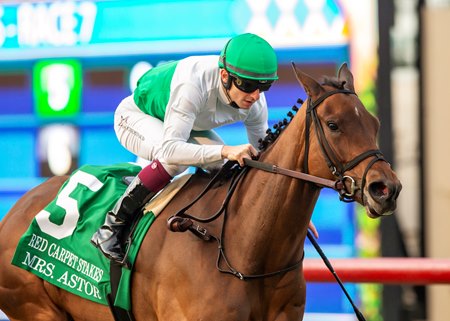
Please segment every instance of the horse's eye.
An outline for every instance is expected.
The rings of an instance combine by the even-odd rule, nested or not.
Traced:
[[[330,121],[326,123],[328,124],[327,125],[329,129],[333,131],[337,131],[339,128],[337,124],[334,122]]]

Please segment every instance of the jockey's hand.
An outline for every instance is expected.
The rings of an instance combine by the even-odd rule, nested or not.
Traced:
[[[310,220],[308,228],[313,234],[317,240],[319,237],[319,235],[317,230],[314,224],[313,224],[312,220]]]
[[[233,161],[237,161],[242,167],[246,164],[244,164],[244,160],[245,158],[252,159],[253,156],[257,156],[258,155],[258,151],[250,144],[243,144],[245,145],[229,146],[225,145],[222,149],[222,157],[223,159],[227,159]]]

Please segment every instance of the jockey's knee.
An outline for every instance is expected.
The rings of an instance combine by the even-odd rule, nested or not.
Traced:
[[[174,177],[182,173],[189,168],[187,166],[178,165],[168,164],[163,161],[160,161],[161,165],[163,166],[167,173],[173,177]]]

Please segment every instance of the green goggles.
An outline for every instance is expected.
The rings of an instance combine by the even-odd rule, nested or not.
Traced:
[[[240,90],[246,93],[252,93],[258,89],[261,92],[268,91],[272,85],[273,81],[261,81],[245,79],[230,75],[232,78],[233,84]]]

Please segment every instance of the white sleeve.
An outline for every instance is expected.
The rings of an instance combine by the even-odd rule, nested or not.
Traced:
[[[262,94],[257,104],[258,105],[253,106],[250,113],[244,122],[247,132],[247,136],[250,144],[252,144],[258,150],[259,143],[258,141],[266,136],[266,132],[268,128],[268,111],[266,102],[265,98]]]
[[[199,92],[198,88],[189,84],[183,84],[173,90],[168,104],[164,121],[164,128],[162,148],[162,160],[168,164],[192,166],[198,166],[212,163],[222,160],[221,153],[223,145],[198,145],[187,142],[190,136],[196,117],[206,102],[206,97]]]

